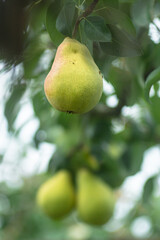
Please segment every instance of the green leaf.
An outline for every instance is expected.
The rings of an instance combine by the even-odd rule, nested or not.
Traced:
[[[143,142],[137,142],[139,141],[131,143],[131,164],[130,173],[133,175],[137,173],[140,169],[142,164],[144,152],[145,151],[147,147],[145,143]],[[139,130],[135,128],[137,127],[136,126],[131,130],[134,131],[135,136],[137,134],[137,135],[139,134]],[[139,137],[137,136],[136,136],[137,138]],[[136,132],[137,130],[137,133]]]
[[[114,66],[113,65],[110,69],[109,73],[108,71],[108,76],[107,80],[112,84],[115,90],[116,94],[119,99],[124,98],[125,95],[125,99],[129,98],[131,93],[132,84],[133,78],[132,80],[132,75],[127,71]]]
[[[48,167],[48,171],[51,172],[56,171],[54,170],[59,170],[61,168],[66,167],[66,161],[65,161],[66,159],[64,153],[58,149],[56,151],[52,156],[49,162]]]
[[[153,8],[154,2],[154,0],[138,0],[134,2],[132,6],[131,12],[134,23],[138,26],[147,26],[147,28],[151,20],[152,16],[151,16]]]
[[[146,100],[149,101],[149,93],[151,88],[153,84],[157,83],[160,79],[160,67],[156,69],[150,73],[146,80],[144,90],[144,95]]]
[[[56,26],[56,20],[60,10],[61,9],[60,2],[59,0],[55,0],[52,4],[50,4],[47,10],[45,23],[46,27],[47,30],[49,34],[51,39],[55,45],[57,48],[62,41],[63,41],[64,37],[57,29]]]
[[[107,25],[108,24],[115,25],[117,27],[122,30],[123,30],[133,36],[137,35],[136,34],[136,31],[134,26],[132,22],[128,16],[126,14],[119,10],[108,6],[103,9],[99,11],[98,10],[98,14],[102,16],[105,20]]]
[[[118,8],[119,4],[119,0],[106,0],[108,1],[104,0],[100,0],[100,3],[103,2],[103,6],[109,6],[114,8]]]
[[[125,101],[125,105],[130,106],[131,106],[136,103],[139,98],[141,98],[141,92],[138,84],[137,83],[137,76],[132,74],[132,72],[122,68],[111,65],[113,66],[109,68],[108,75],[106,79],[113,85],[117,96],[119,99],[123,99]]]
[[[94,47],[94,58],[96,63],[100,70],[103,75],[103,77],[107,80],[108,75],[109,71],[109,70],[111,66],[112,61],[116,58],[115,57],[108,55],[102,51],[102,50],[99,43],[97,43]]]
[[[146,181],[146,182],[144,186],[142,198],[144,203],[147,203],[150,199],[152,195],[154,188],[154,184],[155,176],[154,176],[150,178]]]
[[[65,3],[57,18],[56,23],[56,27],[58,31],[67,36],[72,36],[72,27],[75,11],[75,6],[74,2],[69,2]]]
[[[48,5],[48,1],[43,1],[38,4],[35,4],[33,8],[32,6],[30,13],[29,11],[30,16],[30,20],[29,23],[32,29],[36,32],[40,32],[43,28],[43,26],[45,22],[46,12]]]
[[[115,188],[119,187],[122,183],[124,179],[126,176],[126,174],[124,170],[122,165],[117,159],[113,159],[110,155],[110,154],[108,155],[107,149],[105,153],[100,161],[100,171],[99,173],[100,175],[103,179],[105,181],[114,188]],[[103,162],[102,160],[103,158]]]
[[[1,153],[0,155],[0,163],[2,163],[3,159],[3,155]]]
[[[93,12],[95,11],[96,12],[100,11],[98,10],[101,9],[106,6],[115,7],[113,8],[118,8],[119,4],[119,1],[117,0],[106,0],[108,1],[104,0],[99,0],[97,4],[96,3],[96,7],[94,11]],[[93,1],[94,0],[86,0],[84,3],[87,8]]]
[[[159,112],[160,106],[160,98],[157,94],[157,91],[154,96],[150,98],[151,104],[149,105],[150,111],[152,115],[153,119],[154,117],[155,122],[159,124],[160,122],[160,116]]]
[[[41,56],[43,53],[45,49],[45,44],[43,44],[42,39],[40,39],[40,37],[42,38],[43,37],[45,33],[37,37],[37,36],[30,39],[30,41],[24,52],[24,59],[23,63],[24,69],[24,78],[29,79],[33,77],[35,77],[35,75],[37,75],[36,69],[38,66],[39,61]]]
[[[13,130],[13,124],[17,116],[20,109],[20,100],[22,97],[26,89],[26,84],[18,84],[18,85],[14,87],[12,92],[5,105],[4,113],[6,118],[8,122],[8,130],[11,131]]]
[[[160,16],[160,2],[155,2],[153,7],[154,9],[153,8],[154,16],[155,18],[159,18]]]
[[[105,22],[103,18],[99,16],[90,16],[85,19],[85,21],[84,28],[85,32],[89,39],[93,40],[94,41],[107,42],[111,41],[111,35],[109,31],[106,26]]]
[[[48,131],[49,133],[46,138],[47,138],[47,141],[51,141],[50,140],[53,142],[53,134],[52,128],[55,123],[52,118],[52,109],[49,104],[47,100],[44,95],[44,91],[42,91],[43,87],[44,86],[40,83],[39,82],[40,87],[39,91],[34,93],[33,91],[32,95],[32,99],[33,109],[36,116],[39,119],[41,131],[42,130],[47,132]],[[40,81],[40,79],[37,80]],[[47,125],[46,123],[47,121]],[[50,136],[52,137],[50,138]]]
[[[122,156],[121,156],[120,160],[126,169],[128,173],[128,175],[133,175],[137,173],[140,170],[143,159],[143,156],[144,152],[146,149],[147,148],[144,142],[141,142],[137,141],[138,137],[137,135],[136,138],[136,142],[131,142],[130,145],[127,146],[126,150]],[[136,129],[136,126],[132,126],[132,130],[134,132],[130,134],[134,135],[133,134],[138,135],[140,130]],[[132,136],[134,137],[136,136]]]
[[[120,3],[132,3],[136,0],[119,0]]]
[[[112,42],[110,43],[100,43],[102,50],[108,54],[108,55],[122,57],[133,57],[138,56],[142,54],[141,49],[135,38],[133,38],[133,37],[122,30],[120,30],[115,26],[108,25],[112,34]]]
[[[85,20],[82,20],[79,25],[79,34],[80,42],[86,45],[92,55],[93,55],[93,41],[88,38],[86,32],[85,34],[84,28]]]

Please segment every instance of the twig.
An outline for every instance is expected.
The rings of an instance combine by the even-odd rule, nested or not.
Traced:
[[[99,0],[94,0],[88,7],[78,18],[75,24],[72,35],[72,38],[75,38],[76,32],[77,34],[78,27],[82,19],[86,17],[92,13],[95,7]]]

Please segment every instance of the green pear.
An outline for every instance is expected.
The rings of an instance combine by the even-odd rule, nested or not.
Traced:
[[[115,202],[114,194],[109,186],[99,178],[93,174],[88,171],[88,170],[83,169],[78,172],[77,179],[78,188],[77,197],[77,207],[78,215],[82,221],[83,221],[89,224],[96,225],[100,225],[104,224],[110,219],[113,214]]]
[[[38,191],[37,196],[37,202],[40,208],[42,209],[44,213],[53,219],[60,219],[64,217],[73,209],[75,202],[75,197],[74,188],[72,184],[70,173],[66,170],[62,170],[57,173],[51,178],[41,185],[41,186]]]
[[[98,102],[102,94],[103,83],[102,76],[89,51],[85,45],[77,41],[77,40],[66,37],[62,43],[59,46],[51,69],[45,80],[44,87],[45,93],[48,100],[53,107],[61,111],[71,113],[84,113],[92,109]]]

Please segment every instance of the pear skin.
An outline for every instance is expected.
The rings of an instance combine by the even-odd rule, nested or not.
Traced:
[[[75,195],[74,188],[72,184],[71,177],[69,172],[65,170],[62,170],[57,173],[51,178],[41,185],[37,193],[37,202],[39,206],[46,215],[53,219],[58,220],[56,219],[61,219],[71,212],[75,204]]]
[[[83,221],[89,224],[94,225],[102,225],[106,223],[111,217],[113,214],[115,202],[115,198],[113,193],[110,187],[98,177],[88,171],[89,170],[82,169],[78,172],[77,179],[78,188],[77,199],[77,209],[79,218]]]
[[[54,61],[52,67],[45,80],[44,85],[44,90],[47,98],[51,105],[58,110],[65,112],[72,113],[77,113],[81,114],[89,111],[98,103],[102,94],[103,84],[102,76],[89,51],[85,45],[77,41],[77,40],[66,37],[62,43],[58,47]]]

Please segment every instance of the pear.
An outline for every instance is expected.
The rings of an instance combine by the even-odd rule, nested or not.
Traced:
[[[89,51],[85,45],[77,41],[77,40],[66,37],[62,43],[58,47],[54,61],[50,71],[47,76],[45,80],[44,87],[45,93],[48,100],[53,107],[61,111],[71,113],[84,113],[90,110],[97,104],[100,99],[102,92],[103,85],[102,76]]]
[[[113,214],[115,202],[114,194],[109,186],[99,178],[87,170],[83,169],[82,169],[78,172],[77,179],[78,188],[77,197],[77,209],[79,218],[83,221],[89,224],[96,225],[100,225],[104,224],[110,219]]]
[[[75,197],[74,188],[72,184],[70,173],[66,170],[62,170],[57,173],[51,178],[41,185],[41,186],[38,191],[37,196],[37,202],[40,208],[42,209],[44,213],[53,219],[60,219],[64,217],[73,209],[75,202]]]

